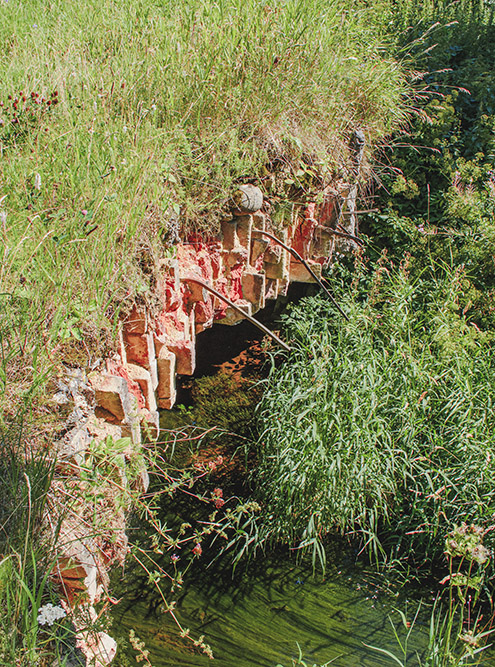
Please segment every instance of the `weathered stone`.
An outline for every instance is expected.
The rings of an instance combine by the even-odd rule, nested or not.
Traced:
[[[183,375],[193,375],[194,373],[196,361],[195,352],[195,340],[182,340],[168,346],[169,351],[173,352],[176,358],[176,373]]]
[[[141,415],[136,397],[131,394],[130,397],[130,407],[126,414],[126,419],[122,426],[122,433],[123,437],[129,437],[135,445],[140,445],[142,441],[141,426],[140,427]]]
[[[222,244],[223,250],[231,250],[235,248],[238,244],[237,233],[237,225],[235,219],[227,221],[223,221],[221,224],[222,240]]]
[[[205,301],[208,297],[208,292],[202,285],[198,283],[193,280],[187,280],[187,278],[183,280],[187,285],[187,294],[186,298],[188,304],[191,304]],[[201,280],[201,276],[197,278]]]
[[[133,364],[128,364],[127,368],[130,379],[135,381],[138,383],[144,398],[146,410],[154,412],[157,408],[154,389],[150,372],[143,367]]]
[[[244,319],[243,315],[236,310],[231,307],[228,307],[225,312],[225,316],[217,321],[220,323],[227,325],[235,325],[240,321]],[[252,316],[252,304],[247,301],[243,300],[239,300],[234,304],[247,314]]]
[[[78,633],[78,646],[86,656],[88,667],[106,667],[111,663],[117,652],[117,644],[115,640],[106,633],[102,631],[99,632],[93,631],[82,631]]]
[[[246,257],[248,254],[248,250],[250,246],[251,240],[252,220],[252,216],[248,215],[244,215],[236,218],[237,226],[237,236],[239,245],[246,249]]]
[[[106,439],[108,437],[112,437],[112,439],[116,440],[122,437],[122,430],[120,426],[109,423],[106,420],[98,419],[96,415],[91,416],[85,424],[91,439],[102,440]]]
[[[288,253],[282,253],[281,259],[278,263],[264,262],[264,268],[267,278],[273,279],[277,279],[281,280],[288,279],[289,275],[289,268]]]
[[[253,272],[245,272],[242,277],[242,287],[244,299],[253,305],[252,312],[255,312],[265,307],[265,297],[266,279],[265,274]]]
[[[129,333],[134,334],[144,334],[148,329],[148,318],[147,313],[145,309],[138,309],[135,305],[131,312],[125,320],[124,325],[124,330]]]
[[[195,318],[195,331],[196,335],[200,331],[212,326],[214,318],[214,311],[213,300],[210,294],[205,301],[196,303],[194,308]]]
[[[149,362],[149,339],[153,340],[153,334],[150,332],[140,334],[136,333],[130,333],[124,328],[123,337],[126,351],[127,361],[139,365],[148,366]]]
[[[62,527],[60,533],[64,546],[64,555],[58,561],[54,569],[53,573],[60,581],[69,598],[73,596],[73,591],[83,591],[91,605],[97,600],[98,592],[98,569],[96,560],[94,555],[83,542],[69,529]]]
[[[151,333],[147,335],[148,353],[148,365],[147,367],[150,373],[151,377],[152,387],[155,392],[158,384],[157,360],[156,355],[155,340],[153,335]]]
[[[163,401],[174,403],[176,395],[176,385],[175,381],[176,373],[176,356],[164,346],[160,350],[157,358],[158,372],[158,385],[157,389],[158,405],[163,408]]]
[[[233,201],[236,208],[242,212],[249,213],[253,213],[261,209],[263,202],[263,192],[256,186],[251,184],[239,185],[233,196]]]
[[[290,264],[290,281],[293,282],[308,283],[312,283],[316,282],[316,281],[305,266],[301,262],[293,261]],[[318,278],[321,278],[322,267],[321,264],[314,262],[308,263]]]
[[[269,300],[272,299],[276,299],[279,293],[279,280],[270,278],[266,280],[266,286],[265,299]]]
[[[251,244],[250,265],[257,265],[258,260],[262,258],[267,249],[269,242],[267,238],[264,238],[260,235],[256,235],[253,233],[252,237]]]
[[[267,217],[264,212],[259,211],[257,212],[252,214],[253,228],[258,229],[265,231],[266,229],[266,223]]]
[[[120,377],[104,376],[98,373],[94,373],[89,376],[90,383],[95,392],[96,405],[114,416],[117,424],[124,421],[131,408],[130,397],[127,384],[124,378]]]
[[[62,442],[59,455],[58,462],[65,462],[65,461],[79,465],[83,462],[85,453],[90,445],[92,439],[89,432],[88,428],[86,427],[75,428],[68,432],[65,436]]]

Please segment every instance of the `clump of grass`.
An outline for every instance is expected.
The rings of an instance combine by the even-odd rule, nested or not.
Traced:
[[[47,499],[55,469],[54,460],[45,452],[35,451],[27,445],[22,436],[21,426],[6,431],[0,430],[0,541],[0,663],[4,665],[18,665],[22,667],[51,664],[56,657],[64,665],[68,653],[74,653],[75,647],[74,629],[68,619],[62,620],[67,614],[58,604],[59,597],[50,577],[56,558],[57,526],[53,524],[50,528],[46,525]]]
[[[449,574],[440,583],[444,588],[438,593],[427,620],[428,642],[426,649],[420,653],[410,648],[410,639],[424,620],[424,609],[419,605],[413,618],[409,621],[405,613],[397,609],[402,623],[398,626],[391,621],[393,632],[400,652],[393,652],[379,647],[367,646],[390,659],[391,663],[404,667],[413,661],[419,667],[457,667],[468,664],[472,665],[489,664],[493,659],[485,655],[492,645],[493,625],[493,609],[490,617],[485,618],[477,606],[481,592],[485,585],[485,576],[492,553],[483,544],[484,531],[480,527],[463,523],[452,530],[447,536],[445,542],[445,554],[447,558]]]
[[[469,324],[462,313],[462,273],[443,269],[435,285],[411,280],[405,261],[400,269],[380,263],[364,293],[356,287],[353,294],[342,295],[342,305],[350,317],[349,323],[336,318],[334,309],[320,298],[307,299],[301,307],[295,308],[285,326],[294,352],[273,372],[260,409],[259,471],[256,484],[273,537],[312,547],[323,560],[321,543],[325,534],[334,531],[357,536],[378,560],[405,560],[415,568],[425,568],[443,552],[443,535],[455,524],[474,522],[486,529],[491,525],[495,502],[494,434],[491,424],[495,374],[490,338]]]

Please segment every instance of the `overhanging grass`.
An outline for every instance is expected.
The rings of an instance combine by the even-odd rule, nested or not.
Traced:
[[[109,333],[119,304],[149,290],[157,255],[175,239],[174,216],[179,213],[182,225],[212,233],[235,180],[263,176],[278,165],[290,170],[304,156],[315,161],[323,178],[328,178],[346,164],[348,135],[357,127],[363,127],[371,149],[376,142],[406,117],[401,96],[406,89],[400,66],[385,54],[378,12],[356,2],[307,0],[267,3],[256,0],[123,1],[93,0],[82,4],[59,0],[48,3],[9,0],[0,5],[0,171],[0,279],[3,311],[2,338],[18,338],[23,352],[30,351],[30,365],[36,368],[35,348],[53,356],[64,355],[63,346],[85,336],[93,348],[102,328]]]

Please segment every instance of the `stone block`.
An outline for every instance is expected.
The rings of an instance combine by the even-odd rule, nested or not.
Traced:
[[[267,217],[263,212],[259,211],[253,213],[252,216],[253,228],[258,229],[265,231],[266,229],[266,223]]]
[[[60,533],[61,542],[64,546],[64,555],[60,558],[55,566],[53,573],[55,577],[59,579],[68,598],[74,597],[74,592],[78,593],[84,592],[87,597],[88,601],[92,604],[96,601],[98,593],[98,569],[96,560],[94,555],[83,542],[68,529],[62,527]]]
[[[167,346],[169,351],[175,355],[176,359],[176,373],[184,375],[194,375],[196,361],[195,354],[195,339],[192,340],[184,340],[175,342],[172,344]]]
[[[252,220],[252,216],[248,215],[244,215],[246,216],[236,217],[237,229],[237,235],[238,243],[247,250],[250,246],[251,240]]]
[[[150,333],[147,337],[148,353],[148,365],[147,367],[149,371],[151,376],[152,386],[154,391],[156,390],[158,383],[158,378],[157,363],[155,343],[154,335]]]
[[[130,408],[126,414],[126,420],[122,425],[122,437],[129,437],[135,445],[140,445],[142,441],[141,426],[140,427],[141,416],[136,396],[130,395]]]
[[[150,363],[149,355],[151,347],[153,344],[153,333],[150,331],[142,334],[129,332],[124,326],[123,338],[125,346],[127,361],[131,363],[148,367]]]
[[[124,323],[124,330],[130,333],[135,334],[144,334],[148,329],[148,318],[146,310],[142,309],[138,309],[135,305],[131,312],[125,320]]]
[[[311,283],[315,283],[316,281],[305,266],[301,262],[293,261],[290,264],[290,282]],[[308,262],[314,272],[318,278],[321,278],[322,267],[320,263]]]
[[[267,238],[264,238],[260,235],[256,235],[253,233],[251,242],[250,264],[255,265],[259,259],[263,256],[267,249],[269,242]]]
[[[264,262],[264,268],[267,278],[274,279],[282,280],[288,278],[289,274],[289,265],[288,261],[283,260],[276,264],[268,262]]]
[[[159,407],[164,407],[163,402],[172,400],[172,406],[175,401],[176,393],[176,359],[175,354],[170,351],[164,346],[160,349],[157,360],[158,370],[158,385],[157,389],[158,403]]]
[[[122,437],[122,430],[120,426],[106,422],[106,420],[99,419],[93,414],[88,420],[85,425],[91,438],[92,439],[101,440],[105,439],[110,436],[113,440],[117,440]]]
[[[234,325],[243,320],[244,319],[243,315],[236,310],[231,307],[228,307],[223,318],[217,320],[219,323],[227,325]],[[235,301],[237,306],[248,315],[252,315],[252,304],[244,300]]]
[[[176,400],[176,396],[175,396],[165,399],[158,399],[158,405],[160,409],[167,409],[167,410],[171,409],[174,405]]]
[[[127,364],[127,358],[126,347],[124,339],[122,323],[119,323],[118,334],[118,350],[121,361],[124,366]]]
[[[222,245],[224,250],[231,250],[235,248],[238,244],[237,233],[237,224],[235,219],[230,220],[221,222],[222,241]]]
[[[58,462],[63,464],[65,462],[73,463],[79,466],[84,460],[85,453],[89,447],[92,439],[88,429],[85,425],[84,427],[77,427],[68,432],[64,437],[59,453]]]
[[[266,284],[265,299],[268,300],[272,299],[276,299],[279,293],[279,279],[266,279]]]
[[[128,364],[127,368],[130,379],[138,383],[145,402],[146,409],[152,412],[156,410],[157,408],[151,373],[143,367],[133,364]]]
[[[252,311],[255,312],[265,307],[265,297],[266,279],[265,274],[252,272],[245,272],[242,277],[242,287],[244,299],[252,304]]]
[[[131,409],[131,405],[130,396],[126,380],[119,376],[104,376],[98,373],[92,373],[89,377],[89,381],[95,392],[95,400],[98,407],[112,415],[115,419],[117,424],[125,420]]]
[[[187,285],[187,290],[188,292],[186,298],[188,304],[193,304],[204,301],[208,298],[208,291],[200,284],[192,280],[185,279],[184,281]]]
[[[214,317],[213,299],[209,296],[205,301],[196,303],[194,308],[195,320],[195,330],[196,334],[201,331],[212,326]]]
[[[330,231],[323,227],[319,226],[313,244],[311,253],[313,257],[331,257],[334,250],[336,236],[330,233]]]

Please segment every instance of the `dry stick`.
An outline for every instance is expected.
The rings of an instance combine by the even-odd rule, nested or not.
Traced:
[[[301,262],[316,281],[329,297],[334,305],[343,317],[349,322],[349,318],[347,315],[338,304],[334,297],[307,263],[297,251],[285,244],[269,232],[257,229],[253,229],[253,232],[263,234],[271,239],[286,250],[296,259]]]
[[[352,240],[362,247],[364,243],[358,236],[353,235],[346,231],[340,232],[336,230],[325,228],[326,233],[337,236],[351,239]],[[337,223],[341,229],[345,230],[345,228],[339,223]]]
[[[181,281],[188,282],[194,282],[200,285],[207,290],[226,303],[235,310],[279,344],[283,348],[290,353],[291,348],[275,334],[269,329],[239,307],[235,305],[232,301],[210,286],[198,278],[189,276],[181,279]]]

